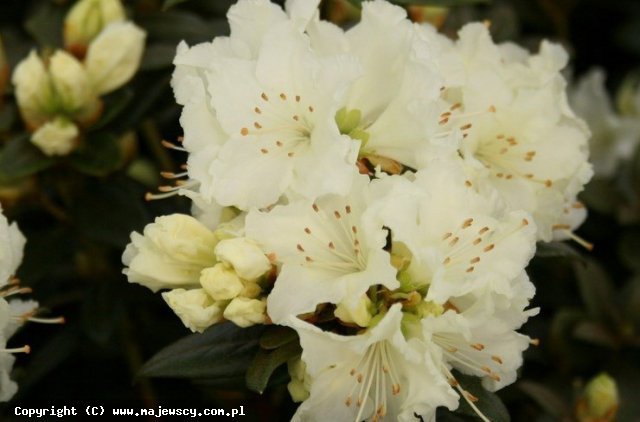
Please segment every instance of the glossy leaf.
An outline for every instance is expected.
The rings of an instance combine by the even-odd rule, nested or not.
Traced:
[[[274,371],[293,357],[300,354],[302,350],[298,342],[288,342],[288,343],[272,351],[268,351],[263,349],[259,350],[252,362],[247,372],[246,379],[247,385],[250,390],[255,391],[262,394],[266,388],[270,378]]]
[[[163,10],[167,10],[181,3],[188,1],[189,0],[165,0],[163,4]]]
[[[258,349],[258,339],[265,327],[259,326],[247,328],[240,328],[229,322],[221,324],[215,325],[201,334],[192,334],[166,347],[150,359],[139,371],[138,376],[149,377],[206,378],[218,378],[223,377],[234,378],[245,373],[253,357]]]
[[[298,339],[296,331],[290,328],[282,326],[273,325],[267,328],[260,339],[260,347],[269,350],[276,349]]]
[[[117,139],[114,134],[106,133],[94,133],[89,135],[82,146],[68,158],[71,164],[77,171],[93,176],[105,176],[119,168],[122,165],[123,159],[117,144]]]
[[[37,147],[30,142],[30,135],[26,134],[13,138],[8,141],[0,153],[0,180],[5,181],[13,180],[34,174],[49,167],[54,164],[56,160],[43,154]]]
[[[461,387],[466,390],[478,399],[474,404],[487,418],[493,422],[510,422],[510,417],[508,411],[505,406],[497,395],[485,389],[481,384],[480,378],[459,373],[454,373],[455,377],[459,382]],[[461,398],[459,407],[456,412],[464,415],[473,416],[477,416],[476,412],[471,407],[463,398]]]

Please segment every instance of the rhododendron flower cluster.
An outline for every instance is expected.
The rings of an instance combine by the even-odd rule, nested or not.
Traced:
[[[484,418],[474,403],[477,399],[456,380],[456,371],[481,378],[483,387],[493,392],[514,381],[525,349],[535,341],[517,331],[537,310],[528,307],[535,290],[525,271],[538,242],[571,237],[586,213],[576,197],[593,173],[587,159],[589,130],[568,105],[561,71],[568,59],[562,47],[545,41],[534,55],[513,44],[495,45],[485,24],[473,23],[462,28],[456,41],[441,36],[432,27],[410,23],[403,9],[380,0],[363,3],[361,22],[346,31],[318,18],[317,1],[287,1],[284,10],[266,0],[241,0],[228,11],[231,35],[190,47],[184,43],[178,46],[172,85],[182,110],[183,150],[188,153],[186,173],[164,175],[184,180],[149,199],[180,193],[193,199],[193,216],[175,215],[160,217],[141,234],[135,233],[123,257],[129,280],[156,290],[167,289],[163,297],[188,328],[198,332],[225,319],[243,327],[256,324],[280,324],[296,330],[303,353],[290,364],[292,398],[302,402],[293,420],[422,420],[433,420],[438,406],[456,409],[462,397]]]

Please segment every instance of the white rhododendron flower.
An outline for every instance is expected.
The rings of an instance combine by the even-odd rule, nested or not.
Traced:
[[[307,196],[315,196],[327,193],[347,193],[360,142],[341,134],[334,118],[349,83],[361,72],[354,58],[348,56],[320,57],[309,50],[309,39],[286,20],[274,25],[262,36],[260,45],[247,45],[242,38],[260,27],[242,27],[252,22],[251,17],[239,21],[242,32],[232,25],[232,35],[224,44],[220,38],[209,45],[198,45],[177,55],[176,62],[179,66],[208,63],[200,79],[189,72],[176,71],[172,82],[179,102],[184,97],[183,91],[201,90],[207,85],[207,92],[198,92],[193,100],[186,100],[182,120],[190,132],[201,139],[191,142],[191,136],[184,139],[187,149],[194,148],[194,161],[189,163],[190,176],[199,183],[199,193],[206,198],[213,198],[222,205],[232,205],[242,209],[273,204],[288,190]],[[238,19],[244,10],[242,2],[228,13]],[[192,121],[188,113],[194,108],[202,116],[202,120]],[[249,55],[252,47],[257,49],[255,59]],[[327,170],[333,174],[331,178],[324,177]],[[195,156],[207,157],[204,163]],[[261,184],[266,179],[271,180],[270,184]],[[214,129],[208,132],[203,124]],[[235,38],[237,32],[244,36]]]
[[[587,122],[592,135],[590,139],[590,145],[591,159],[596,176],[605,178],[613,176],[620,162],[631,157],[635,148],[640,142],[640,123],[637,118],[626,116],[621,116],[616,113],[605,87],[605,75],[603,70],[597,68],[590,71],[579,79],[571,90],[569,99],[575,112]]]
[[[30,289],[20,287],[18,280],[13,277],[22,260],[25,239],[15,223],[9,224],[0,208],[0,403],[10,400],[17,391],[18,385],[11,379],[10,374],[15,360],[13,353],[29,353],[29,346],[11,347],[7,345],[13,335],[26,321],[47,322],[51,323],[62,322],[62,319],[43,320],[34,316],[38,307],[38,303],[32,300],[23,300],[15,298],[15,295],[30,292]]]
[[[346,300],[354,307],[361,296],[371,285],[382,284],[391,289],[396,288],[399,284],[395,277],[396,269],[391,265],[389,253],[384,250],[387,232],[381,225],[365,225],[362,217],[370,199],[368,192],[368,180],[366,176],[356,175],[351,193],[347,196],[327,195],[315,201],[302,200],[279,206],[268,212],[249,212],[246,223],[246,235],[258,241],[268,254],[273,254],[277,263],[281,264],[280,272],[275,285],[268,299],[268,314],[275,323],[284,322],[288,316],[313,311],[317,305],[325,302],[337,304]]]
[[[534,253],[535,245],[535,226],[527,213],[520,211],[502,212],[498,206],[495,198],[483,197],[473,190],[457,162],[442,162],[436,161],[428,169],[417,172],[414,182],[395,176],[372,183],[374,189],[378,191],[381,199],[374,204],[372,210],[392,232],[392,241],[401,243],[410,251],[409,263],[402,275],[404,282],[414,287],[429,286],[427,298],[441,304],[451,297],[461,296],[471,292],[491,291],[510,297],[512,293],[511,281],[519,276]]]
[[[195,234],[172,239],[167,230],[134,235],[123,257],[129,279],[156,289],[175,289],[163,295],[189,328],[202,330],[221,317],[240,327],[277,324],[296,330],[303,353],[288,360],[292,399],[302,402],[293,420],[416,420],[434,420],[437,407],[457,408],[461,397],[485,420],[475,397],[455,378],[461,373],[481,378],[483,387],[493,392],[514,382],[525,348],[537,342],[516,331],[539,310],[528,308],[536,290],[524,270],[535,253],[536,241],[569,238],[586,243],[573,234],[587,213],[576,197],[590,177],[586,124],[574,114],[565,95],[566,83],[560,73],[568,58],[560,46],[544,42],[536,55],[511,44],[496,45],[483,24],[467,24],[453,42],[429,27],[412,24],[403,9],[380,0],[363,3],[362,20],[345,30],[319,19],[318,1],[287,0],[284,10],[266,0],[240,0],[228,10],[231,35],[190,47],[178,45],[171,87],[182,109],[183,147],[169,146],[188,153],[186,172],[168,178],[188,178],[148,198],[157,199],[178,193],[192,198]],[[205,317],[215,308],[215,318]]]
[[[302,356],[307,372],[312,379],[309,398],[303,402],[294,416],[292,421],[354,420],[389,420],[410,421],[415,419],[414,413],[426,420],[432,420],[437,406],[445,406],[452,410],[457,407],[458,397],[438,368],[427,362],[412,340],[408,340],[403,336],[401,328],[402,314],[400,305],[394,305],[375,327],[360,335],[343,336],[323,331],[308,323],[295,319],[291,323],[298,333],[303,350]]]
[[[517,55],[512,48],[500,48],[493,43],[486,27],[481,24],[468,24],[460,32],[458,41],[454,44],[447,41],[442,63],[446,79],[443,94],[453,105],[441,115],[442,126],[462,129],[465,135],[460,150],[468,170],[470,180],[479,191],[488,195],[497,192],[506,206],[513,210],[522,209],[531,213],[538,228],[538,238],[549,242],[560,219],[566,202],[573,201],[593,173],[587,161],[589,133],[584,122],[577,118],[568,107],[565,93],[566,83],[558,71],[566,65],[567,55],[560,47],[544,42],[537,56],[521,51]]]

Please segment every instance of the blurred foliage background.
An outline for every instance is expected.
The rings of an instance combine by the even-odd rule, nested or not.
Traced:
[[[189,379],[136,377],[143,363],[164,347],[189,334],[162,299],[141,286],[129,284],[121,273],[121,255],[132,231],[139,231],[157,215],[190,211],[187,199],[176,197],[146,203],[144,195],[161,184],[160,171],[177,171],[187,156],[161,147],[161,139],[176,140],[181,134],[179,115],[169,84],[176,45],[183,39],[191,45],[229,32],[225,14],[232,0],[125,0],[128,16],[147,32],[147,44],[140,69],[131,82],[105,97],[105,113],[87,133],[82,146],[68,157],[51,159],[31,145],[18,112],[10,83],[5,83],[0,115],[0,200],[9,219],[17,221],[28,240],[24,260],[18,274],[24,285],[34,288],[34,298],[56,315],[64,315],[68,323],[62,326],[27,325],[11,342],[31,345],[32,355],[19,356],[13,374],[21,389],[11,402],[0,405],[0,420],[12,420],[14,406],[43,407],[54,405],[97,404],[114,407],[245,407],[246,420],[288,420],[295,408],[278,376],[264,395],[247,392],[242,379]],[[514,421],[576,420],[584,403],[584,385],[604,371],[614,378],[620,394],[618,420],[631,422],[640,416],[640,158],[638,151],[621,165],[613,179],[594,179],[581,198],[589,207],[589,218],[577,234],[595,245],[592,252],[567,243],[541,245],[528,271],[538,289],[534,304],[542,309],[539,316],[532,318],[522,331],[540,340],[540,345],[527,351],[520,380],[499,393]],[[543,37],[563,44],[572,55],[567,77],[579,76],[594,66],[605,68],[609,93],[614,97],[623,89],[635,89],[640,78],[640,3],[634,0],[497,0],[482,2],[463,0],[395,1],[408,6],[412,19],[432,22],[451,37],[466,21],[489,20],[495,41],[514,41],[535,51]],[[61,27],[71,0],[6,0],[0,3],[0,31],[9,70],[35,48],[46,52],[62,46]],[[325,18],[346,26],[358,17],[357,0],[324,0],[321,9]],[[442,420],[474,420],[473,416],[442,415]],[[440,6],[427,9],[410,5],[419,3]]]

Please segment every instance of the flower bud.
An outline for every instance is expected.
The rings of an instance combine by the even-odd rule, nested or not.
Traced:
[[[255,241],[242,237],[240,238],[224,239],[219,242],[215,249],[215,253],[218,260],[232,266],[240,277],[246,280],[255,280],[271,269],[271,265],[268,259],[262,250]]]
[[[78,138],[79,131],[76,125],[72,122],[63,117],[59,117],[46,123],[36,130],[31,137],[31,142],[37,146],[44,154],[49,156],[60,155],[67,155],[76,147]]]
[[[103,29],[107,25],[112,22],[124,20],[126,16],[124,9],[120,0],[80,0],[72,7],[65,18],[63,31],[65,48],[73,54],[81,58],[86,54],[87,47],[90,43]]]
[[[346,323],[354,323],[362,327],[368,327],[372,317],[370,310],[372,306],[371,300],[365,295],[363,295],[354,308],[350,308],[345,302],[340,303],[336,308],[334,313],[337,318]]]
[[[210,326],[218,322],[222,319],[222,309],[219,302],[215,302],[203,289],[194,289],[186,290],[181,288],[162,293],[162,297],[181,320],[185,326],[195,332],[202,332]]]
[[[89,46],[86,57],[85,64],[93,89],[100,95],[113,91],[128,82],[138,69],[144,48],[145,32],[131,22],[113,22],[106,27]]]
[[[294,402],[301,402],[305,400],[309,397],[311,380],[306,371],[306,365],[299,356],[291,359],[287,362],[288,370],[291,380],[287,386],[289,392]]]
[[[256,298],[262,293],[262,289],[259,284],[253,281],[242,280],[243,284],[243,289],[238,296],[249,298]]]
[[[601,422],[614,421],[617,413],[619,402],[618,390],[614,379],[605,373],[601,373],[590,381],[585,388],[582,398],[579,399],[576,410],[577,419],[581,422]]]
[[[23,119],[30,129],[34,129],[44,124],[54,114],[56,105],[54,99],[54,93],[48,72],[43,62],[35,51],[31,51],[29,55],[18,64],[15,69],[12,77],[12,81],[15,86],[15,96]]]
[[[230,268],[224,264],[219,263],[212,267],[202,270],[200,278],[200,283],[206,292],[215,300],[229,300],[238,296],[244,288],[244,285],[233,269]]]
[[[178,286],[199,286],[200,273],[205,268],[212,267],[216,262],[213,251],[217,241],[212,232],[194,218],[183,214],[174,214],[156,218],[155,222],[147,225],[144,230],[144,235],[134,232],[131,236],[131,242],[125,250],[122,257],[123,262],[127,267],[123,271],[128,277],[129,281],[144,285],[154,291],[164,288],[174,288]]]
[[[88,77],[86,72],[82,65],[76,58],[64,51],[58,50],[51,57],[49,61],[49,70],[57,104],[57,111],[70,115],[83,115],[91,112],[97,109],[97,98],[94,94],[89,83]]]
[[[224,318],[243,328],[248,327],[252,325],[265,323],[266,317],[266,300],[252,299],[241,297],[235,297],[228,305],[224,311]]]

